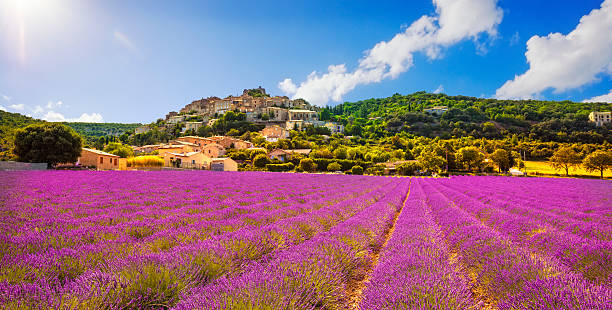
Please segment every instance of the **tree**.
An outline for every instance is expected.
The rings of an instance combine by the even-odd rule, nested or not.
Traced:
[[[316,171],[317,167],[317,165],[312,159],[308,158],[303,158],[305,159],[300,160],[299,167],[302,170],[308,172],[312,172]]]
[[[226,134],[226,135],[231,136],[239,136],[240,134],[240,133],[237,129],[233,128],[234,129],[230,129]]]
[[[126,145],[116,142],[110,142],[102,151],[112,154],[125,158],[134,156],[134,154],[133,150],[130,146]]]
[[[457,151],[456,158],[457,162],[467,167],[469,172],[474,167],[480,167],[482,164],[484,159],[484,155],[480,152],[478,148],[471,146],[461,148]]]
[[[93,147],[98,150],[102,150],[104,147],[106,143],[106,141],[104,137],[99,137],[94,144],[94,146]]]
[[[503,149],[497,149],[490,155],[490,159],[498,166],[499,172],[504,172],[508,171],[511,167],[512,163],[512,158],[510,152],[507,151]]]
[[[203,126],[199,127],[196,133],[197,136],[203,137],[207,137],[211,136],[213,132],[211,127],[209,126]]]
[[[585,169],[590,172],[595,171],[599,171],[601,179],[603,179],[603,174],[605,170],[612,169],[612,151],[606,151],[600,150],[592,153],[587,156],[582,162]]]
[[[405,162],[407,163],[403,163],[396,167],[398,174],[407,176],[410,175],[416,175],[416,172],[422,168],[420,164],[417,162]]]
[[[358,175],[362,175],[363,173],[363,167],[359,166],[360,165],[356,165],[351,168],[351,174]]]
[[[254,157],[253,162],[254,166],[259,168],[263,168],[268,164],[270,163],[270,160],[267,155],[263,154],[259,154]]]
[[[438,173],[442,172],[446,164],[446,160],[441,156],[437,155],[434,151],[423,151],[417,159],[420,165],[426,170],[432,172]]]
[[[551,156],[549,160],[552,167],[556,169],[564,169],[567,177],[569,175],[569,169],[570,167],[579,165],[581,162],[579,155],[570,147],[561,147]]]
[[[60,163],[72,163],[76,162],[81,153],[82,143],[81,137],[71,128],[62,124],[56,123],[44,123],[30,125],[15,132],[14,153],[20,161],[31,162],[46,162],[50,167]]]
[[[327,170],[332,172],[341,170],[341,168],[340,164],[336,162],[332,162],[327,166]]]

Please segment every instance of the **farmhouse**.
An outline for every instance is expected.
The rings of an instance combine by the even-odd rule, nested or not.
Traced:
[[[161,145],[146,145],[144,146],[139,146],[141,147],[134,146],[132,147],[134,152],[134,154],[146,153],[150,153],[158,149]]]
[[[612,113],[610,112],[598,112],[594,111],[589,114],[589,121],[595,123],[596,126],[602,126],[607,123],[610,123],[612,120]]]
[[[205,145],[202,149],[202,153],[209,157],[214,158],[219,157],[223,155],[225,155],[226,152],[224,147],[216,143],[210,143],[212,144]]]
[[[78,164],[82,166],[89,166],[94,167],[98,170],[125,170],[127,167],[127,163],[126,159],[116,155],[93,149],[86,148],[82,148],[81,156],[78,159]]]
[[[164,153],[170,152],[173,153],[184,153],[193,152],[195,151],[193,147],[189,145],[181,144],[171,144],[169,145],[163,145],[158,148],[158,152],[159,156],[164,156]]]
[[[212,158],[210,162],[210,170],[217,171],[236,171],[238,170],[238,166],[236,162],[230,158]]]
[[[268,154],[268,155],[270,159],[277,159],[283,162],[285,162],[291,160],[292,156],[295,154],[300,154],[304,156],[308,156],[310,154],[311,150],[312,149],[300,149],[290,150],[276,149],[272,151]]]
[[[439,116],[443,114],[447,111],[448,111],[448,107],[446,106],[434,106],[436,107],[425,109],[424,108],[424,112],[431,114],[433,114]]]
[[[344,131],[344,126],[341,124],[340,124],[333,122],[329,122],[325,123],[324,127],[328,128],[332,134],[339,133],[343,133]]]
[[[208,165],[207,166],[209,158],[208,158],[201,152],[177,153],[169,152],[165,152],[163,158],[164,156],[164,165],[167,167],[185,168],[192,169],[206,169]]]
[[[215,136],[208,138],[210,139],[216,143],[219,144],[225,148],[246,149],[251,147],[254,145],[250,142],[241,140],[236,138],[225,136]]]
[[[200,127],[204,126],[204,122],[186,122],[185,125],[184,131],[192,130],[197,131]]]
[[[288,139],[290,135],[290,133],[288,130],[277,125],[272,125],[274,126],[268,126],[266,127],[260,132],[263,137],[269,142],[275,142],[279,140],[280,139]]]
[[[215,143],[215,141],[211,139],[197,136],[184,136],[176,139],[176,141],[179,141],[192,143],[197,145],[202,146],[213,143]]]
[[[318,119],[317,116],[317,112],[315,111],[307,110],[303,110],[299,109],[301,110],[288,110],[288,120],[291,121],[296,120],[309,121],[313,121]]]

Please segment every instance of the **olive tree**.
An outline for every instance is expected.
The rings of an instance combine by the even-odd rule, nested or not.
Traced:
[[[58,123],[41,123],[39,124],[33,124],[21,129],[18,129],[15,134],[15,144],[13,152],[18,158],[18,160],[26,162],[44,162],[51,166],[61,163],[75,163],[81,154],[82,144],[82,139],[73,129],[65,125]]]
[[[582,163],[585,169],[590,172],[595,171],[600,171],[600,176],[603,180],[603,174],[605,170],[612,169],[612,151],[606,151],[600,150],[594,152],[590,154],[584,159]]]

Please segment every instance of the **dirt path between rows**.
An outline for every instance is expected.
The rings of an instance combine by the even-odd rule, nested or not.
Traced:
[[[354,310],[358,310],[363,296],[363,290],[370,281],[374,269],[378,264],[380,254],[386,246],[393,234],[396,226],[396,223],[405,206],[410,193],[410,186],[413,184],[410,182],[408,191],[400,209],[395,214],[390,226],[389,227],[384,236],[383,243],[379,246],[374,248],[372,252],[370,264],[364,269],[361,277],[357,277],[357,279],[348,283],[346,291],[347,301],[345,309]]]

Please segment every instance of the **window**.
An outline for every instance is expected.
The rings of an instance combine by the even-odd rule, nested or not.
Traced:
[[[114,164],[115,165],[119,164],[118,163],[118,161],[115,157]]]
[[[103,157],[100,157],[100,164],[103,164]]]

